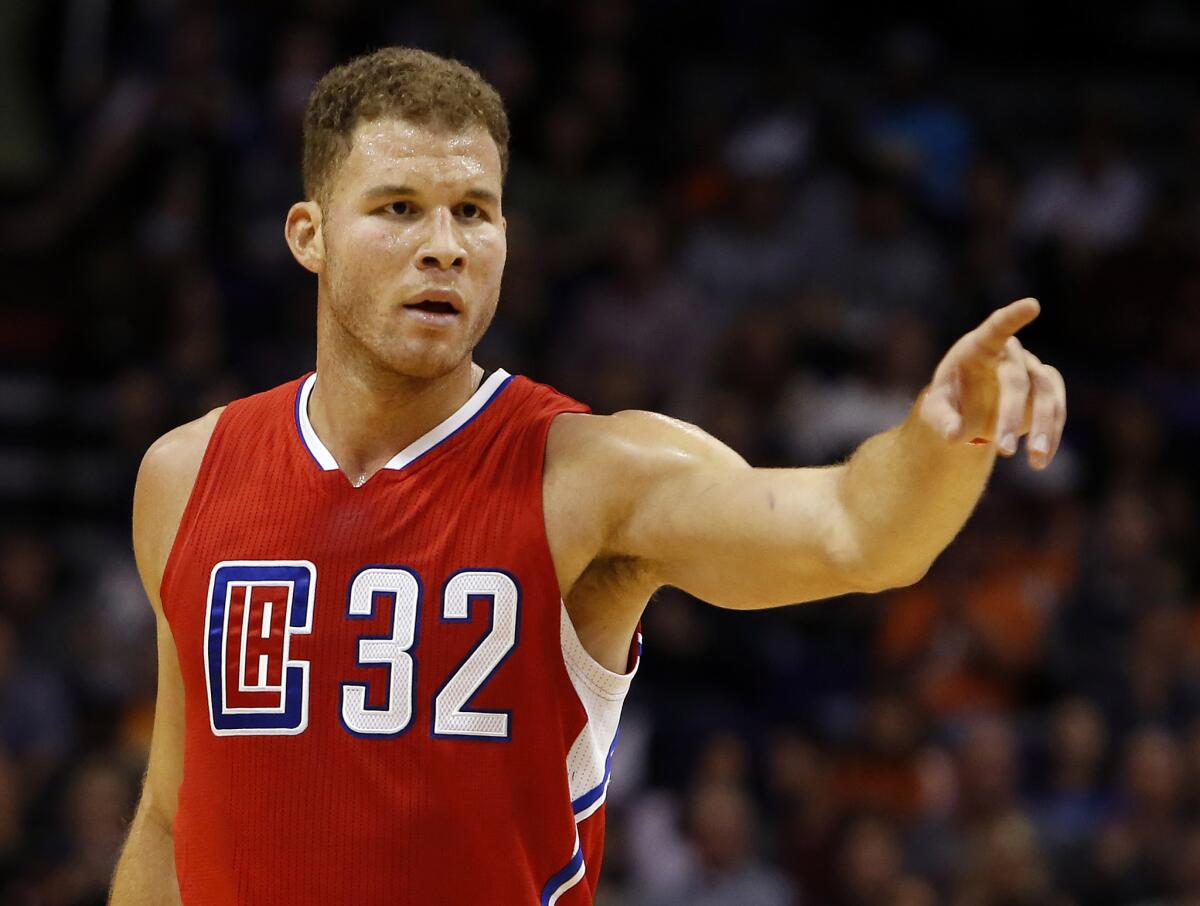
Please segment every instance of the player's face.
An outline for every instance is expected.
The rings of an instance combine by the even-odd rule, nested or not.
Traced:
[[[462,363],[483,336],[495,313],[506,255],[505,223],[501,211],[501,163],[496,143],[482,126],[454,133],[390,117],[360,124],[353,134],[350,152],[336,174],[322,218],[324,265],[320,271],[326,318],[331,317],[378,362],[400,374],[431,378],[447,374]]]

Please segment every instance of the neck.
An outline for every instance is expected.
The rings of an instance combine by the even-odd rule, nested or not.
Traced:
[[[325,354],[317,348],[317,377],[308,404],[309,418],[314,429],[353,485],[361,485],[395,455],[450,416],[468,400],[482,380],[483,369],[467,357],[453,371],[434,378],[413,377],[362,363],[362,357]]]

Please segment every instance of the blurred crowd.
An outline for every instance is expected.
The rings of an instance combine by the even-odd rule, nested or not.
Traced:
[[[708,4],[587,0],[570,3],[147,0],[8,0],[0,6],[0,252],[5,288],[0,318],[0,903],[102,905],[145,769],[156,682],[154,621],[133,565],[128,527],[132,484],[141,455],[157,435],[226,401],[292,379],[313,367],[315,286],[282,242],[283,213],[300,195],[300,121],[314,79],[348,54],[399,42],[453,55],[479,68],[505,97],[514,126],[513,162],[504,196],[510,250],[499,312],[476,361],[548,382],[603,412],[645,407],[694,422],[765,468],[835,463],[871,434],[899,423],[947,345],[1002,303],[1034,294],[1044,313],[1022,338],[1067,377],[1070,415],[1062,451],[1046,472],[1003,459],[971,523],[917,586],[751,614],[725,611],[663,588],[646,611],[644,660],[627,704],[610,793],[602,906],[1200,904],[1200,614],[1196,454],[1200,420],[1200,15],[1189,4],[1159,0],[1111,14],[1045,11],[1023,23],[1010,4],[982,2],[934,23],[846,21],[766,0]]]

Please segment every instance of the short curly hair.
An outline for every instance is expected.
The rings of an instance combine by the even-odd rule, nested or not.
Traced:
[[[390,115],[423,125],[432,125],[456,131],[478,124],[486,128],[499,149],[502,180],[508,171],[509,120],[499,94],[478,72],[462,63],[418,49],[406,47],[385,47],[331,69],[316,84],[307,103],[303,126],[303,187],[307,198],[319,201],[325,199],[335,173],[350,151],[352,133],[359,123]]]

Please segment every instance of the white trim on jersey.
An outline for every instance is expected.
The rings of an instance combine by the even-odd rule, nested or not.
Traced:
[[[614,673],[597,662],[586,650],[579,640],[564,603],[561,607],[560,633],[563,656],[570,680],[587,715],[587,721],[572,745],[567,758],[569,789],[576,820],[580,821],[594,813],[604,803],[611,774],[611,762],[616,743],[623,701],[640,664],[641,633],[635,637],[635,663],[627,674]]]
[[[400,470],[450,436],[476,416],[486,406],[505,384],[510,377],[508,372],[500,367],[484,380],[468,400],[446,419],[391,458],[382,468],[393,470]],[[308,404],[317,376],[315,371],[302,383],[297,404],[297,419],[302,439],[312,456],[324,471],[338,470],[339,466],[333,456],[317,435],[309,419]]]
[[[544,890],[541,902],[547,906],[554,906],[562,895],[575,886],[585,877],[587,868],[581,853],[581,845],[578,833],[578,828],[576,828],[574,850],[570,861],[563,871],[569,870],[572,864],[578,860],[578,867],[553,890]]]
[[[582,853],[578,830],[578,824],[593,814],[604,804],[611,773],[611,762],[618,736],[618,726],[623,702],[640,663],[642,638],[638,631],[633,642],[635,657],[633,668],[626,674],[614,673],[595,660],[580,642],[564,602],[560,599],[560,640],[564,662],[571,682],[587,716],[585,724],[568,753],[567,766],[569,788],[576,825],[573,853],[570,861],[543,887],[541,906],[553,906],[563,894],[575,886],[585,877],[587,869]]]
[[[339,469],[337,462],[316,434],[311,424],[308,413],[308,403],[315,382],[316,374],[315,372],[304,381],[300,391],[300,395],[297,404],[297,419],[303,441],[311,454],[324,471],[331,471]]]

